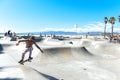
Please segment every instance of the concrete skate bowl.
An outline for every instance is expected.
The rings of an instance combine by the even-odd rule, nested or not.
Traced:
[[[96,58],[96,55],[95,55],[89,51],[89,49],[85,47],[52,47],[54,48],[50,48],[44,49],[44,54],[39,53],[36,57],[35,56],[31,63],[27,62],[26,61],[25,66],[20,66],[20,67],[23,71],[24,76],[25,74],[25,80],[95,80],[97,79],[102,80],[100,79],[109,80],[117,80],[112,78],[113,75],[108,71],[104,70],[104,68],[99,67],[97,62],[96,64],[96,59],[93,62],[94,57]],[[102,66],[102,63],[101,64]]]
[[[56,39],[46,38],[48,39],[44,39],[42,42],[43,44],[50,45],[63,45],[64,43],[64,42]]]
[[[105,60],[105,58],[110,59],[116,58],[120,58],[120,52],[119,54],[120,50],[120,45],[118,44],[114,44],[106,42],[95,42],[97,43],[93,42],[91,46],[90,50],[93,50],[91,52],[96,54],[94,55],[102,56]]]
[[[93,60],[93,57],[96,57],[84,47],[71,47],[73,48],[69,47],[58,47],[56,48],[50,48],[44,49],[44,53],[42,54],[43,55],[39,54],[33,59],[33,63],[39,64],[40,62],[40,64],[43,63],[61,63],[68,62],[74,60],[87,60],[91,59],[91,56]]]
[[[81,40],[78,44],[82,46],[89,47],[92,43],[94,41],[87,39],[81,39]]]
[[[54,48],[50,48],[44,49],[44,54],[39,54],[35,57],[34,58],[31,63],[26,63],[24,64],[29,66],[25,67],[27,66],[22,66],[21,69],[23,69],[23,73],[24,73],[26,78],[31,78],[30,75],[32,74],[33,76],[31,77],[35,79],[35,77],[34,77],[35,75],[39,77],[37,78],[36,79],[37,80],[67,80],[83,80],[79,77],[86,76],[87,73],[86,71],[87,71],[85,67],[89,67],[90,66],[91,68],[92,64],[94,67],[94,63],[92,61],[96,56],[89,51],[86,47],[52,47]],[[89,77],[87,76],[88,77],[84,77],[84,79],[85,80],[90,80]],[[96,70],[97,69],[93,67],[91,71],[94,70],[94,69]],[[96,80],[95,79],[91,79],[92,80]],[[49,78],[47,77],[48,75],[49,77]],[[97,71],[96,73],[98,74]],[[44,79],[47,78],[49,79]],[[91,73],[93,72],[89,72]],[[26,79],[28,80],[30,79]],[[85,75],[84,74],[85,72]],[[70,77],[71,76],[73,77]],[[53,79],[50,79],[51,78]]]

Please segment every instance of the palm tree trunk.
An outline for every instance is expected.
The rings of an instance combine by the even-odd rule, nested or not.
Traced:
[[[112,33],[111,31],[112,34],[112,38],[113,36],[113,23],[112,26]]]
[[[104,39],[106,35],[106,25],[105,23],[104,34]]]

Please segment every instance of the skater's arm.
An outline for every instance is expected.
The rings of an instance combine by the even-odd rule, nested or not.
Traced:
[[[43,53],[44,53],[42,49],[35,43],[35,46]]]
[[[16,42],[16,46],[18,46],[20,42],[26,42],[26,40],[19,40],[17,44]]]

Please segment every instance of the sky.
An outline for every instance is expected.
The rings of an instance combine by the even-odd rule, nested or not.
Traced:
[[[108,17],[108,19],[113,16],[114,17],[116,18],[114,29],[115,32],[120,32],[120,22],[118,22],[118,19],[117,19],[120,14],[120,0],[0,0],[0,32],[5,32],[9,30],[10,30],[17,33],[20,32],[33,32],[52,31],[74,31],[81,32],[100,31],[104,32],[104,25],[105,27],[104,21],[104,17]],[[107,26],[107,32],[111,32],[111,25],[108,21]]]

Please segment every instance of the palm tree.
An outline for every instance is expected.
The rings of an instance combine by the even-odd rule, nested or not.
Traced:
[[[120,23],[120,16],[118,16],[118,20]]]
[[[120,16],[118,16],[118,19],[120,23]]]
[[[111,24],[112,31],[111,32],[112,35],[111,35],[113,38],[113,25],[114,25],[116,20],[115,17],[110,17],[110,20],[109,21]]]
[[[104,21],[105,25],[104,30],[104,39],[106,35],[106,25],[108,21],[108,18],[106,17],[104,17]]]

